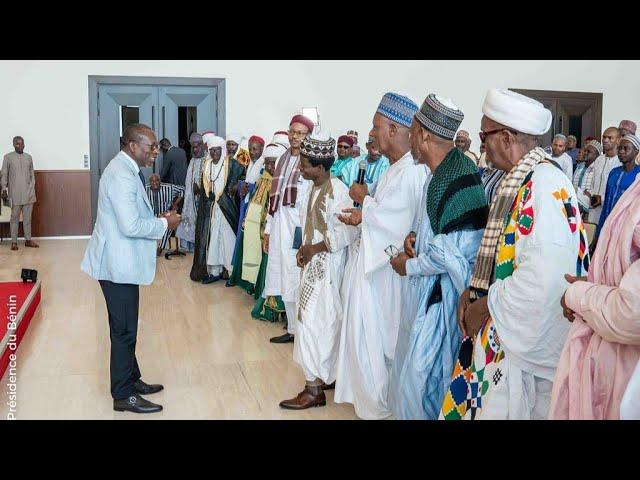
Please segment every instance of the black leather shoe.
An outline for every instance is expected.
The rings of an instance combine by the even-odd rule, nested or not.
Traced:
[[[335,380],[333,383],[329,384],[324,383],[322,386],[322,390],[324,391],[329,390],[335,390]]]
[[[220,280],[220,276],[208,275],[205,277],[204,277],[201,283],[204,284],[209,284],[214,283]]]
[[[113,408],[116,412],[129,411],[133,413],[153,413],[162,411],[163,409],[162,405],[155,404],[143,398],[137,394],[134,394],[127,398],[119,400],[114,400]]]
[[[286,343],[290,343],[294,342],[294,335],[288,334],[290,333],[286,333],[283,335],[271,338],[270,341],[272,343],[280,343],[278,344]]]
[[[163,385],[159,384],[147,384],[140,379],[134,383],[135,390],[137,394],[146,395],[154,394],[164,389]]]

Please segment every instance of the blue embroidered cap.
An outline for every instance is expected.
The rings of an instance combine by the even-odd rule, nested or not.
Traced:
[[[403,126],[410,127],[414,116],[418,110],[418,106],[409,98],[392,92],[388,92],[383,97],[377,109],[377,112],[389,119]]]

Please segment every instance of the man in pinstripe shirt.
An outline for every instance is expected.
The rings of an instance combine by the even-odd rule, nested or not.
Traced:
[[[153,209],[154,215],[158,216],[165,213],[170,210],[177,210],[177,203],[180,198],[184,196],[184,187],[167,183],[161,183],[160,176],[154,173],[149,178],[149,183],[145,189],[150,202]],[[157,248],[157,256],[161,255],[174,231],[167,229]]]

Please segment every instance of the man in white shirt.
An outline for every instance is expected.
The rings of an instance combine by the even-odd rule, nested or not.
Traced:
[[[573,161],[570,155],[566,154],[567,141],[567,137],[561,134],[555,134],[552,145],[552,160],[559,164],[559,165],[567,177],[571,180],[573,179]]]

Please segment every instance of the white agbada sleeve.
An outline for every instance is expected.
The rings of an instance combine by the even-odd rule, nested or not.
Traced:
[[[389,245],[393,245],[402,251],[404,240],[411,228],[416,210],[422,194],[422,188],[426,179],[426,168],[422,165],[414,165],[412,156],[408,153],[388,169],[381,178],[374,197],[367,196],[363,202],[361,230],[361,246],[364,256],[365,274],[369,274],[389,264],[389,256],[384,252]]]
[[[572,198],[572,204],[577,208],[573,187],[564,175],[558,175],[557,167],[547,164],[537,165],[532,180],[533,227],[529,234],[518,229],[516,233],[515,254],[515,270],[511,276],[502,280],[496,280],[488,292],[488,306],[506,354],[513,363],[535,375],[552,380],[570,324],[563,319],[560,299],[567,285],[564,273],[575,274],[579,245],[579,232],[572,233],[563,209],[562,201],[554,197],[554,193],[564,188]]]
[[[325,238],[325,243],[330,253],[334,253],[350,245],[357,239],[359,232],[357,227],[346,225],[337,219],[343,210],[352,207],[353,203],[349,196],[347,187],[339,180],[332,179],[334,191],[334,198],[329,207],[326,220],[327,224],[327,230]]]

